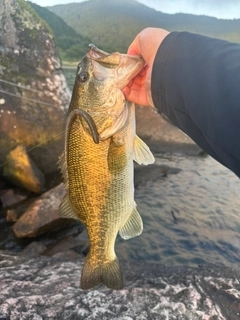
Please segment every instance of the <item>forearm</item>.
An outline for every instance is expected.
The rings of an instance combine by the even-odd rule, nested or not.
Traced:
[[[152,81],[151,88],[154,105],[162,112],[178,127],[192,138],[196,143],[217,160],[232,170],[240,177],[240,148],[238,147],[240,134],[240,45],[234,44],[197,35],[186,33],[177,33],[173,32],[164,39],[155,58],[152,74]]]

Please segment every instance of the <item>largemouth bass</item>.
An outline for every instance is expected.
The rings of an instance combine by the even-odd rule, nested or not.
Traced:
[[[127,239],[140,235],[143,229],[142,220],[136,209],[134,198],[133,171],[133,160],[139,163],[149,164],[154,162],[154,157],[146,144],[136,135],[135,124],[135,105],[126,101],[121,90],[142,68],[145,62],[138,56],[125,55],[117,53],[109,54],[90,44],[88,52],[78,65],[75,83],[70,104],[66,128],[65,143],[65,149],[60,158],[60,165],[63,176],[67,194],[60,206],[60,215],[63,217],[79,219],[86,227],[88,233],[90,248],[83,267],[81,279],[81,289],[89,289],[101,283],[112,289],[121,289],[123,285],[123,279],[118,260],[114,250],[115,242],[118,232],[122,238]]]

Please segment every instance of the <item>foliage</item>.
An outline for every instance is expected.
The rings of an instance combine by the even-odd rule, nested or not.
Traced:
[[[148,7],[133,0],[91,0],[79,3],[72,3],[64,5],[57,5],[47,8],[63,18],[65,22],[79,33],[92,39],[93,43],[105,50],[110,49],[114,51],[126,52],[127,48],[139,31],[146,27],[160,27],[165,28],[171,31],[186,31],[198,33],[235,42],[240,42],[240,20],[223,20],[205,16],[198,16],[187,14],[164,14]]]
[[[75,60],[79,60],[86,52],[88,45],[91,41],[90,39],[79,34],[73,29],[67,25],[63,19],[47,9],[29,1],[27,3],[29,4],[36,15],[40,16],[51,29],[61,57],[64,60],[70,61]],[[76,53],[78,49],[78,54]]]
[[[18,0],[16,7],[16,13],[15,15],[16,17],[24,13],[26,16],[27,12],[29,14],[28,18],[22,19],[22,23],[25,22],[25,23],[29,20],[31,20],[31,24],[34,20],[33,26],[34,24],[36,28],[37,27],[36,24],[38,24],[38,27],[41,26],[45,28],[52,37],[53,35],[52,30],[46,22],[45,19],[41,19],[40,17],[33,8],[28,4],[31,4],[23,0]],[[12,18],[14,18],[14,14],[13,13]]]

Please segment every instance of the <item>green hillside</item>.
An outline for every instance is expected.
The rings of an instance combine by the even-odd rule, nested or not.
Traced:
[[[79,34],[72,28],[68,25],[66,23],[63,19],[47,9],[29,1],[27,2],[41,18],[43,20],[49,25],[52,31],[59,52],[62,59],[67,61],[78,60],[86,53],[86,49],[88,45],[91,41],[88,37],[83,36]]]
[[[165,28],[171,31],[188,31],[210,36],[225,39],[234,42],[240,42],[240,20],[223,20],[205,16],[198,16],[187,14],[164,14],[148,7],[133,0],[91,0],[80,3],[74,3],[63,5],[57,5],[47,8],[59,16],[79,34],[90,38],[94,44],[107,51],[116,51],[125,52],[136,34],[145,27],[160,27]]]

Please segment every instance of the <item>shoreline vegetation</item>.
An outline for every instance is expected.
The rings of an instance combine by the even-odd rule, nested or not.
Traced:
[[[77,64],[78,65],[81,59],[80,57],[79,60],[79,61],[65,61],[63,60],[61,61],[63,69],[64,68],[70,68],[74,69],[77,68]]]

